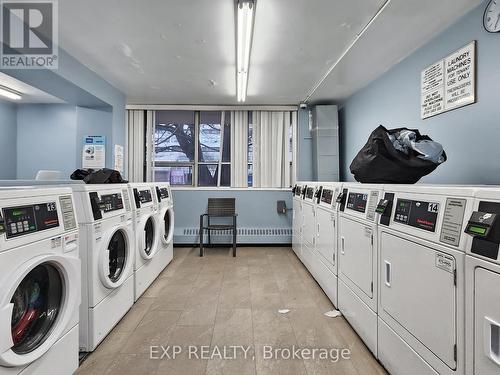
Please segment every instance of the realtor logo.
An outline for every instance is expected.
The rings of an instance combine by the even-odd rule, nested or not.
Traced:
[[[58,5],[57,0],[33,0],[29,1],[15,0],[0,0],[0,17],[1,21],[0,36],[1,45],[0,62],[0,68],[5,69],[58,69]]]

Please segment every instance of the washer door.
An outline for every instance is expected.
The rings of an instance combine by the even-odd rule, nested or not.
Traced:
[[[141,221],[137,229],[139,232],[138,236],[139,240],[138,245],[138,249],[141,256],[144,260],[149,260],[153,258],[157,251],[158,245],[158,241],[159,233],[157,219],[156,221],[155,216],[151,215]]]
[[[114,289],[122,285],[128,276],[132,261],[132,257],[130,245],[130,241],[131,235],[128,229],[124,227],[119,227],[112,230],[104,243],[105,247],[101,250],[99,262],[100,267],[99,271],[99,275],[102,283],[108,288]]]
[[[58,257],[45,257],[29,264],[24,265],[22,269],[5,279],[5,283],[15,280],[10,291],[7,289],[6,298],[0,311],[0,365],[13,367],[27,365],[37,360],[60,338],[69,321],[77,311],[79,299],[79,289],[75,280],[79,280],[79,262],[76,258],[72,260]]]
[[[170,244],[173,238],[174,228],[174,213],[173,209],[170,207],[165,210],[164,210],[162,214],[161,219],[163,222],[163,227],[162,242],[166,245]]]

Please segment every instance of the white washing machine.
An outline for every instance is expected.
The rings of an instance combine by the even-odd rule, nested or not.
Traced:
[[[159,256],[161,229],[158,214],[158,207],[156,187],[153,183],[129,183],[130,194],[134,201],[133,208],[134,226],[136,245],[136,251],[134,267],[134,295],[136,300],[140,297],[159,275],[160,261]]]
[[[315,207],[317,203],[317,199],[316,194],[319,187],[316,182],[307,182],[303,189],[304,191],[302,205],[303,218],[302,237],[301,256],[301,260],[306,267],[311,270],[313,262],[316,235],[315,224]]]
[[[466,229],[472,240],[471,246],[467,248],[466,263],[466,375],[500,375],[500,253],[499,249],[500,239],[500,187],[495,188],[482,189],[477,192],[474,207],[474,212],[470,217]]]
[[[339,239],[338,260],[338,307],[349,322],[373,353],[377,355],[377,262],[378,256],[376,232],[378,215],[376,209],[384,186],[353,183],[345,183],[340,198],[338,232]]]
[[[292,227],[292,248],[295,253],[300,260],[301,257],[302,228],[303,223],[302,200],[302,190],[303,188],[302,183],[298,182],[293,189],[293,204]]]
[[[80,256],[82,263],[82,302],[80,308],[80,350],[86,352],[93,351],[128,311],[134,303],[134,287],[133,266],[136,248],[133,227],[131,201],[129,197],[128,186],[124,184],[105,184],[101,185],[72,185],[75,200],[77,216],[80,227]]]
[[[315,223],[316,230],[314,270],[313,275],[325,293],[336,307],[338,306],[337,289],[338,284],[337,279],[337,246],[338,238],[337,233],[338,212],[336,200],[341,190],[342,183],[321,183],[319,191],[321,192],[316,208]]]
[[[26,375],[70,375],[78,368],[78,307],[80,303],[80,261],[78,257],[78,233],[71,188],[5,188],[0,190],[0,374],[5,375],[21,374]]]
[[[155,183],[155,188],[157,196],[158,206],[158,220],[160,228],[160,240],[158,253],[156,261],[158,266],[157,271],[158,275],[162,272],[165,267],[173,260],[173,247],[174,225],[175,221],[173,197],[171,191],[170,183]]]
[[[465,375],[464,306],[465,291],[464,274],[465,249],[469,247],[470,239],[464,232],[465,224],[472,210],[474,189],[454,186],[393,185],[385,187],[384,200],[389,203],[380,205],[380,224],[378,228],[379,256],[378,358],[390,373],[415,375],[446,374]]]

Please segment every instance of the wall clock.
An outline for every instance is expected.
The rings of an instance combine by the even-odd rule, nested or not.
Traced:
[[[500,32],[500,0],[491,0],[486,8],[483,19],[483,24],[485,29],[489,32],[493,33]]]

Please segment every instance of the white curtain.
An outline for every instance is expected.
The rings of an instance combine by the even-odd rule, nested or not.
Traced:
[[[231,187],[248,187],[248,111],[231,111],[231,122],[232,126],[231,137]]]
[[[135,182],[152,181],[153,167],[152,169],[154,146],[153,142],[154,124],[154,112],[141,110],[127,110],[127,167],[126,176],[130,182]],[[147,154],[146,163],[146,176],[144,172],[145,156]]]
[[[273,111],[253,111],[253,142],[254,147],[253,166],[253,187],[290,187],[290,164],[289,149],[291,116],[291,112],[287,111],[283,112]]]

